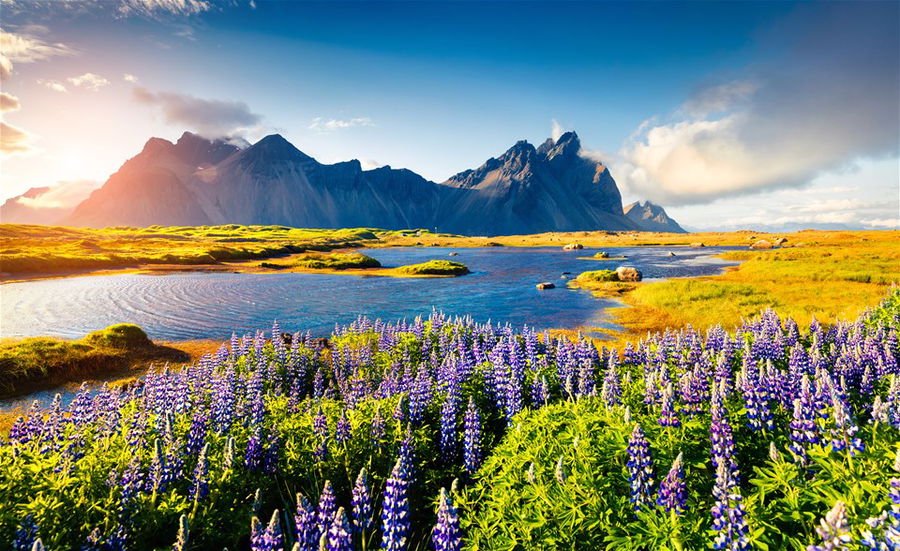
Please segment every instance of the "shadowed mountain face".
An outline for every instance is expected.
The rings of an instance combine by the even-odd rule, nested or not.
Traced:
[[[642,203],[638,201],[627,205],[624,210],[625,214],[633,221],[643,228],[649,231],[679,233],[687,233],[676,221],[668,216],[664,208],[649,201]]]
[[[152,137],[141,153],[126,162],[101,188],[93,192],[63,223],[78,226],[145,225],[275,224],[302,227],[373,227],[396,229],[420,227],[461,234],[490,235],[581,230],[627,230],[644,229],[625,215],[616,183],[603,165],[579,156],[580,142],[574,133],[563,134],[558,141],[549,140],[536,149],[526,141],[519,142],[498,158],[492,158],[479,168],[463,172],[438,185],[411,171],[387,166],[365,171],[357,160],[325,165],[300,151],[279,135],[271,135],[244,149],[219,141],[210,141],[187,132],[175,143]]]

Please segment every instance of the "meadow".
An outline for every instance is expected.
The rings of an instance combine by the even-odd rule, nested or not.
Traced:
[[[245,549],[260,550],[439,549],[890,549],[900,538],[900,347],[900,293],[894,290],[880,306],[855,320],[825,326],[813,321],[808,330],[768,309],[730,333],[723,328],[670,330],[614,351],[585,340],[554,339],[543,333],[440,315],[393,324],[363,319],[336,329],[328,340],[273,330],[234,338],[195,364],[180,370],[153,371],[132,386],[81,392],[69,405],[32,410],[16,422],[0,451],[0,537],[18,549]]]

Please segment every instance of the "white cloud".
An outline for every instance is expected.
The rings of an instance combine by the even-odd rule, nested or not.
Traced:
[[[348,128],[362,126],[374,126],[372,119],[368,117],[358,117],[347,120],[331,119],[327,120],[321,117],[317,117],[311,121],[308,128],[312,130],[323,131],[331,131]]]
[[[551,137],[554,141],[554,142],[558,140],[565,131],[564,129],[556,119],[551,119]]]
[[[110,81],[99,75],[89,72],[78,76],[68,78],[67,81],[77,87],[81,87],[93,91],[98,91],[102,88],[110,84]]]
[[[0,112],[15,111],[19,110],[21,106],[19,100],[16,96],[4,92],[0,92]]]
[[[197,14],[208,11],[214,6],[210,1],[202,0],[122,0],[117,11],[124,16],[136,14],[153,17],[154,16],[166,14],[188,16]]]
[[[857,159],[896,156],[900,147],[898,85],[898,49],[883,46],[896,41],[896,21],[884,15],[881,4],[855,5],[829,4],[823,9],[800,10],[768,38],[779,53],[747,70],[743,78],[702,88],[665,119],[648,118],[624,144],[611,170],[626,193],[670,206],[706,203],[722,197],[746,195],[774,189],[804,186],[820,175],[839,171]]]
[[[172,92],[152,92],[142,87],[136,87],[133,92],[135,100],[160,109],[167,123],[184,126],[208,138],[230,137],[260,122],[262,117],[250,110],[246,103],[235,101],[210,100]]]
[[[14,33],[5,31],[0,27],[0,77],[5,78],[9,77],[13,70],[14,63],[30,63],[56,56],[68,56],[75,55],[75,51],[64,44],[48,42],[29,32],[40,32],[46,28],[33,26],[25,28],[27,32]]]
[[[885,218],[883,219],[877,219],[863,220],[862,223],[868,226],[876,228],[880,228],[893,229],[897,230],[900,229],[900,218]]]
[[[137,83],[139,79],[138,78],[138,77],[132,74],[126,73],[123,76],[123,80],[130,83]]]
[[[4,122],[0,121],[0,151],[3,155],[24,154],[30,153],[33,149],[31,144],[33,137],[27,132],[19,128]]]
[[[38,79],[36,82],[49,88],[57,92],[63,93],[67,93],[68,91],[64,84],[58,81],[52,80]]]

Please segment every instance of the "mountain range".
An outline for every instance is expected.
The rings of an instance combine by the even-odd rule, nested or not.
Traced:
[[[442,232],[473,235],[493,235],[588,230],[633,230],[685,232],[662,208],[647,202],[623,209],[620,192],[607,167],[580,154],[580,141],[573,131],[537,146],[521,140],[497,158],[490,158],[478,168],[463,171],[440,183],[432,182],[411,171],[387,166],[365,171],[357,160],[324,165],[302,152],[277,133],[245,148],[185,132],[175,143],[152,137],[139,154],[125,162],[105,183],[55,222],[65,225],[89,227],[171,225],[274,224],[301,227],[375,227],[387,229],[428,228]],[[2,222],[29,222],[27,204],[38,201],[46,189],[37,188],[0,206]]]

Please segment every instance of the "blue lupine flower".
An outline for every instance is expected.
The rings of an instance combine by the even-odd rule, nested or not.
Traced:
[[[679,453],[672,465],[671,469],[660,484],[659,493],[657,500],[657,504],[661,506],[667,511],[674,511],[678,514],[683,514],[686,501],[686,489],[684,479],[683,458],[682,453]]]
[[[717,533],[713,541],[713,548],[734,551],[749,551],[751,548],[748,537],[749,529],[745,519],[745,512],[741,503],[742,499],[733,474],[725,462],[720,462],[717,467],[715,484],[713,488],[713,495],[715,502],[711,512],[713,519],[712,528]]]
[[[333,521],[337,509],[336,502],[336,498],[330,480],[326,480],[320,497],[316,515],[316,522],[319,534],[325,533]]]
[[[407,549],[410,526],[410,518],[409,505],[407,496],[408,476],[403,463],[399,458],[386,484],[382,513],[382,541],[381,548],[390,551],[402,551]]]
[[[326,551],[352,551],[353,547],[350,527],[343,506],[337,511],[333,520],[327,532],[326,539]]]
[[[481,445],[481,422],[480,415],[474,403],[474,400],[470,397],[464,420],[464,466],[469,475],[473,475],[478,469],[481,463],[482,456]]]
[[[649,444],[640,425],[636,424],[631,436],[627,447],[628,459],[626,465],[628,469],[631,488],[631,498],[635,511],[652,502],[651,494],[654,483],[652,461],[650,455]]]
[[[362,468],[359,473],[352,491],[352,506],[353,524],[356,531],[360,532],[368,530],[372,527],[373,519],[373,511],[371,490],[368,485],[366,469]]]
[[[850,533],[845,504],[841,501],[837,501],[834,506],[820,521],[820,526],[816,527],[816,531],[822,540],[821,544],[808,546],[806,551],[822,551],[847,550],[852,549],[850,545],[853,539]]]
[[[443,487],[440,492],[440,496],[439,505],[437,513],[437,522],[432,532],[432,543],[435,551],[462,551],[462,538],[457,511],[453,504],[451,499]]]
[[[317,525],[315,508],[303,495],[297,494],[297,507],[295,515],[295,532],[296,542],[299,548],[298,551],[318,551],[320,534]]]

